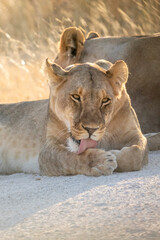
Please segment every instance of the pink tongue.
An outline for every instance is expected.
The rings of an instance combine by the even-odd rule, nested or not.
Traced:
[[[77,154],[80,154],[86,150],[86,149],[91,148],[95,148],[97,145],[97,141],[90,139],[82,139],[80,143],[80,144]]]

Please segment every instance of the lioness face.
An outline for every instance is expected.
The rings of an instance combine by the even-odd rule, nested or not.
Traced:
[[[88,139],[87,143],[91,146],[93,145],[102,138],[106,130],[107,126],[111,120],[114,113],[115,105],[119,101],[123,86],[127,79],[127,69],[126,64],[122,61],[118,61],[115,65],[109,64],[111,68],[107,70],[99,66],[103,64],[90,64],[92,63],[80,64],[71,66],[65,70],[55,64],[52,65],[47,62],[47,69],[51,91],[50,106],[59,119],[65,123],[70,134],[70,138],[68,139],[68,143],[72,151],[77,151],[78,147],[82,140]],[[108,62],[106,62],[106,66],[108,67]],[[103,66],[104,68],[104,61]]]

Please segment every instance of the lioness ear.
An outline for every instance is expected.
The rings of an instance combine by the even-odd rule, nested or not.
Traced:
[[[103,59],[101,59],[95,62],[95,63],[99,66],[105,70],[107,70],[111,68],[111,66],[112,66],[114,65],[110,62]]]
[[[67,53],[68,57],[71,58],[76,57],[76,61],[79,60],[81,53],[83,49],[83,46],[85,39],[84,35],[80,29],[75,27],[69,27],[64,30],[61,36],[59,49],[60,53]]]
[[[89,32],[86,38],[86,40],[90,40],[91,39],[100,37],[100,35],[96,32],[90,31],[92,32]]]
[[[118,60],[120,61],[116,61],[116,62],[110,69],[106,71],[106,74],[113,88],[114,92],[116,96],[120,95],[121,92],[125,83],[127,82],[128,78],[128,69],[127,64],[122,60]]]
[[[63,69],[63,68],[58,65],[54,63],[52,64],[47,58],[46,61],[44,71],[47,75],[48,77],[48,81],[50,86],[59,84],[63,79],[64,81],[64,78],[67,74],[69,72]]]

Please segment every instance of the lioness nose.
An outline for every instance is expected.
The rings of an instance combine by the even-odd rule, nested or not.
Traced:
[[[89,128],[82,125],[82,126],[89,134],[90,137],[98,128]]]

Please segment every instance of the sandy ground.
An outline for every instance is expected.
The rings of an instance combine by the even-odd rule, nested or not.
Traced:
[[[17,240],[21,239],[36,240],[52,240],[57,239],[74,240],[92,240],[96,239],[113,240],[160,240],[160,151],[149,153],[149,164],[140,171],[127,173],[115,173],[111,176],[93,177],[80,176],[60,177],[45,177],[23,174],[15,174],[8,176],[0,176],[0,240]]]

